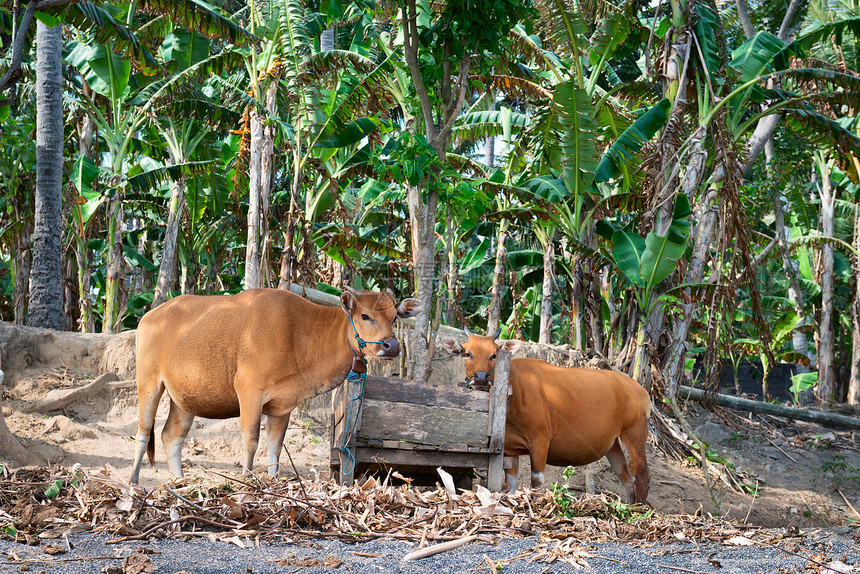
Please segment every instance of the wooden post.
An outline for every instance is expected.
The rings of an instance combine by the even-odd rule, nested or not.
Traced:
[[[504,483],[504,443],[505,427],[509,397],[511,392],[509,382],[511,354],[501,348],[496,362],[494,383],[490,390],[489,422],[488,426],[489,446],[492,452],[489,456],[489,466],[487,476],[487,488],[492,491],[500,491]]]

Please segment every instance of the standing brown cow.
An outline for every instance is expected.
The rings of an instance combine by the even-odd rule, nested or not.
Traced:
[[[169,413],[162,434],[169,469],[177,478],[182,476],[180,452],[195,416],[218,419],[239,417],[245,446],[244,468],[250,471],[258,445],[261,415],[267,415],[269,474],[277,474],[279,455],[292,410],[302,401],[342,384],[356,356],[391,359],[400,354],[400,346],[392,331],[395,318],[415,316],[422,306],[416,299],[406,299],[397,305],[392,292],[346,291],[341,295],[342,309],[314,304],[286,290],[260,289],[229,296],[182,295],[147,313],[140,322],[136,340],[139,419],[136,456],[130,480],[136,484],[145,452],[154,461],[154,422],[159,401],[165,389],[171,400]]]
[[[650,479],[646,456],[646,442],[650,412],[650,397],[643,387],[627,376],[614,371],[559,367],[538,359],[518,358],[511,360],[510,375],[512,394],[506,421],[504,453],[513,458],[513,468],[505,474],[512,492],[516,490],[519,455],[530,455],[533,487],[543,486],[545,465],[576,466],[588,464],[606,456],[623,485],[631,502],[646,502]],[[442,346],[450,352],[464,355],[467,380],[476,388],[488,388],[493,381],[496,356],[501,347],[512,353],[519,347],[520,341],[507,341],[499,345],[494,342],[499,332],[492,337],[473,335],[467,331],[469,338],[462,346],[454,339],[443,339]]]

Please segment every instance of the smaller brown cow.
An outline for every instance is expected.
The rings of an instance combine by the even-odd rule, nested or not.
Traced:
[[[406,299],[397,305],[392,291],[378,292],[346,290],[341,296],[342,308],[317,305],[293,293],[274,289],[257,289],[229,296],[184,295],[173,299],[146,314],[140,322],[136,339],[139,421],[136,456],[130,481],[137,483],[144,454],[154,461],[154,424],[159,401],[165,389],[172,402],[162,434],[170,473],[182,477],[180,451],[195,416],[217,419],[239,417],[244,441],[244,469],[251,470],[259,439],[261,414],[267,415],[269,474],[277,474],[279,455],[292,410],[304,400],[342,385],[355,359],[365,357],[391,359],[400,355],[400,346],[392,331],[395,318],[417,315],[422,305],[416,299]]]
[[[643,387],[627,376],[614,371],[559,367],[538,359],[518,358],[511,360],[510,371],[511,398],[506,421],[504,454],[513,458],[513,467],[505,473],[512,493],[517,488],[518,456],[526,454],[530,456],[533,488],[542,486],[546,464],[561,466],[576,466],[588,464],[606,456],[626,490],[629,502],[645,502],[648,494],[650,477],[646,459],[646,442],[650,412],[650,397]],[[507,341],[497,346],[494,336],[476,336],[467,331],[468,339],[462,346],[454,339],[443,339],[442,346],[451,353],[465,355],[466,379],[477,389],[488,388],[493,381],[497,353],[503,347],[511,353],[519,347],[520,341]]]

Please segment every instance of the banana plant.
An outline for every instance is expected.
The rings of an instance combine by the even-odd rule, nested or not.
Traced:
[[[645,341],[647,334],[647,319],[657,305],[661,303],[660,288],[664,280],[676,270],[679,261],[685,254],[690,233],[689,219],[691,212],[689,202],[685,195],[679,195],[675,204],[672,221],[665,236],[659,235],[654,229],[644,237],[635,232],[618,229],[612,230],[610,226],[605,226],[605,235],[611,230],[611,241],[613,245],[610,255],[616,267],[631,285],[640,316],[636,345],[637,351],[634,363],[632,377],[638,380],[644,366]]]

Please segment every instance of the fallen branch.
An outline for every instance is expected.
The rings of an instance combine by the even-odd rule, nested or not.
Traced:
[[[680,397],[703,402],[709,402],[722,406],[757,413],[762,413],[797,420],[801,420],[828,425],[832,425],[855,429],[860,429],[860,419],[842,414],[788,407],[767,402],[757,401],[715,393],[707,393],[703,390],[681,385],[679,392]]]
[[[120,381],[115,373],[104,373],[88,384],[72,389],[57,389],[48,392],[43,400],[22,407],[22,412],[33,412],[46,413],[60,410],[73,403],[99,394],[106,389],[116,390],[135,387],[136,383],[134,380],[128,380]]]
[[[402,561],[421,559],[457,548],[477,539],[478,539],[478,535],[470,535],[451,541],[419,549],[409,553],[402,558]]]

